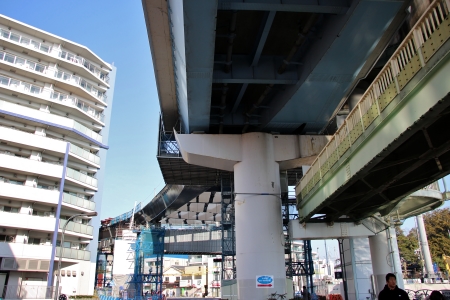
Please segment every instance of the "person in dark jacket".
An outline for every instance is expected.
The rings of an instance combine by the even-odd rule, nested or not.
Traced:
[[[396,277],[393,273],[388,273],[386,276],[386,284],[383,290],[379,293],[378,300],[391,300],[395,299],[400,300],[409,300],[408,294],[402,289],[398,288],[397,284],[396,283]]]

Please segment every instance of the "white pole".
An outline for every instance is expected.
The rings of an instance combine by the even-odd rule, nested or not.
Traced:
[[[416,218],[418,227],[419,237],[419,241],[422,254],[425,266],[425,270],[428,278],[434,278],[434,271],[432,263],[432,261],[429,249],[423,217],[422,215],[417,215]]]

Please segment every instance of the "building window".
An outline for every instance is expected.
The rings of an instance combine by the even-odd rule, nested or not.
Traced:
[[[178,275],[176,278],[176,281],[180,281],[180,277]]]
[[[3,210],[4,212],[17,213],[19,212],[19,208],[12,207],[8,206],[3,206]]]
[[[169,282],[169,277],[165,277],[165,281],[168,282]]]
[[[39,245],[40,243],[40,238],[29,238],[28,240],[28,244]]]

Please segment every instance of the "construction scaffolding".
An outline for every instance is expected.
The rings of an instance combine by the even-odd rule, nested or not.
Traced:
[[[134,289],[136,292],[134,300],[139,300],[144,299],[143,286],[146,285],[150,285],[152,292],[152,299],[162,299],[163,266],[164,246],[165,229],[152,227],[153,228],[142,228],[133,230],[137,235],[137,239],[133,246],[135,254],[134,261],[134,274],[131,274],[127,282],[129,285],[129,289]],[[145,269],[145,259],[152,258],[156,258],[155,266],[149,268],[147,273]]]
[[[312,253],[311,240],[303,240],[303,257],[297,253],[295,259],[293,256],[293,246],[292,241],[289,236],[289,224],[290,220],[298,219],[298,213],[296,207],[296,198],[289,197],[288,184],[288,176],[287,172],[282,172],[280,175],[281,197],[282,207],[283,229],[285,240],[285,257],[286,277],[291,278],[295,276],[305,276],[305,280],[307,289],[312,295],[313,291],[313,281],[312,276],[314,275],[314,271]]]
[[[236,253],[235,234],[235,215],[234,198],[233,183],[232,185],[233,178],[230,176],[222,176],[221,181],[221,187],[222,223],[222,280],[231,280],[236,278],[236,262],[235,257]]]

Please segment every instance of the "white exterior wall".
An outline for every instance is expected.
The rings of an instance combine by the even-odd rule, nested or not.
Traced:
[[[20,260],[36,259],[49,262],[52,252],[51,240],[57,221],[56,216],[58,201],[62,196],[61,219],[66,219],[72,215],[90,212],[101,209],[101,191],[99,197],[94,197],[101,187],[96,177],[100,167],[105,168],[106,150],[100,150],[107,144],[108,130],[102,130],[109,124],[114,78],[108,83],[102,77],[116,70],[86,47],[1,15],[0,16],[0,38],[3,46],[0,52],[0,272],[9,273],[7,285],[47,285],[47,271],[14,270],[3,267],[2,260],[9,258]],[[74,249],[90,251],[90,261],[63,257],[61,284],[63,294],[92,294],[94,286],[96,249],[98,236],[96,227],[91,234],[67,230],[65,236],[65,246]],[[64,194],[60,194],[64,158],[68,142],[70,146],[67,166],[70,173],[65,177]],[[70,78],[58,76],[58,72],[65,72]],[[72,224],[83,229],[89,228],[84,225]],[[55,257],[54,271],[56,271],[58,257]],[[89,64],[94,67],[94,71],[85,67]],[[101,94],[108,91],[108,100]],[[82,223],[80,218],[74,223]]]

